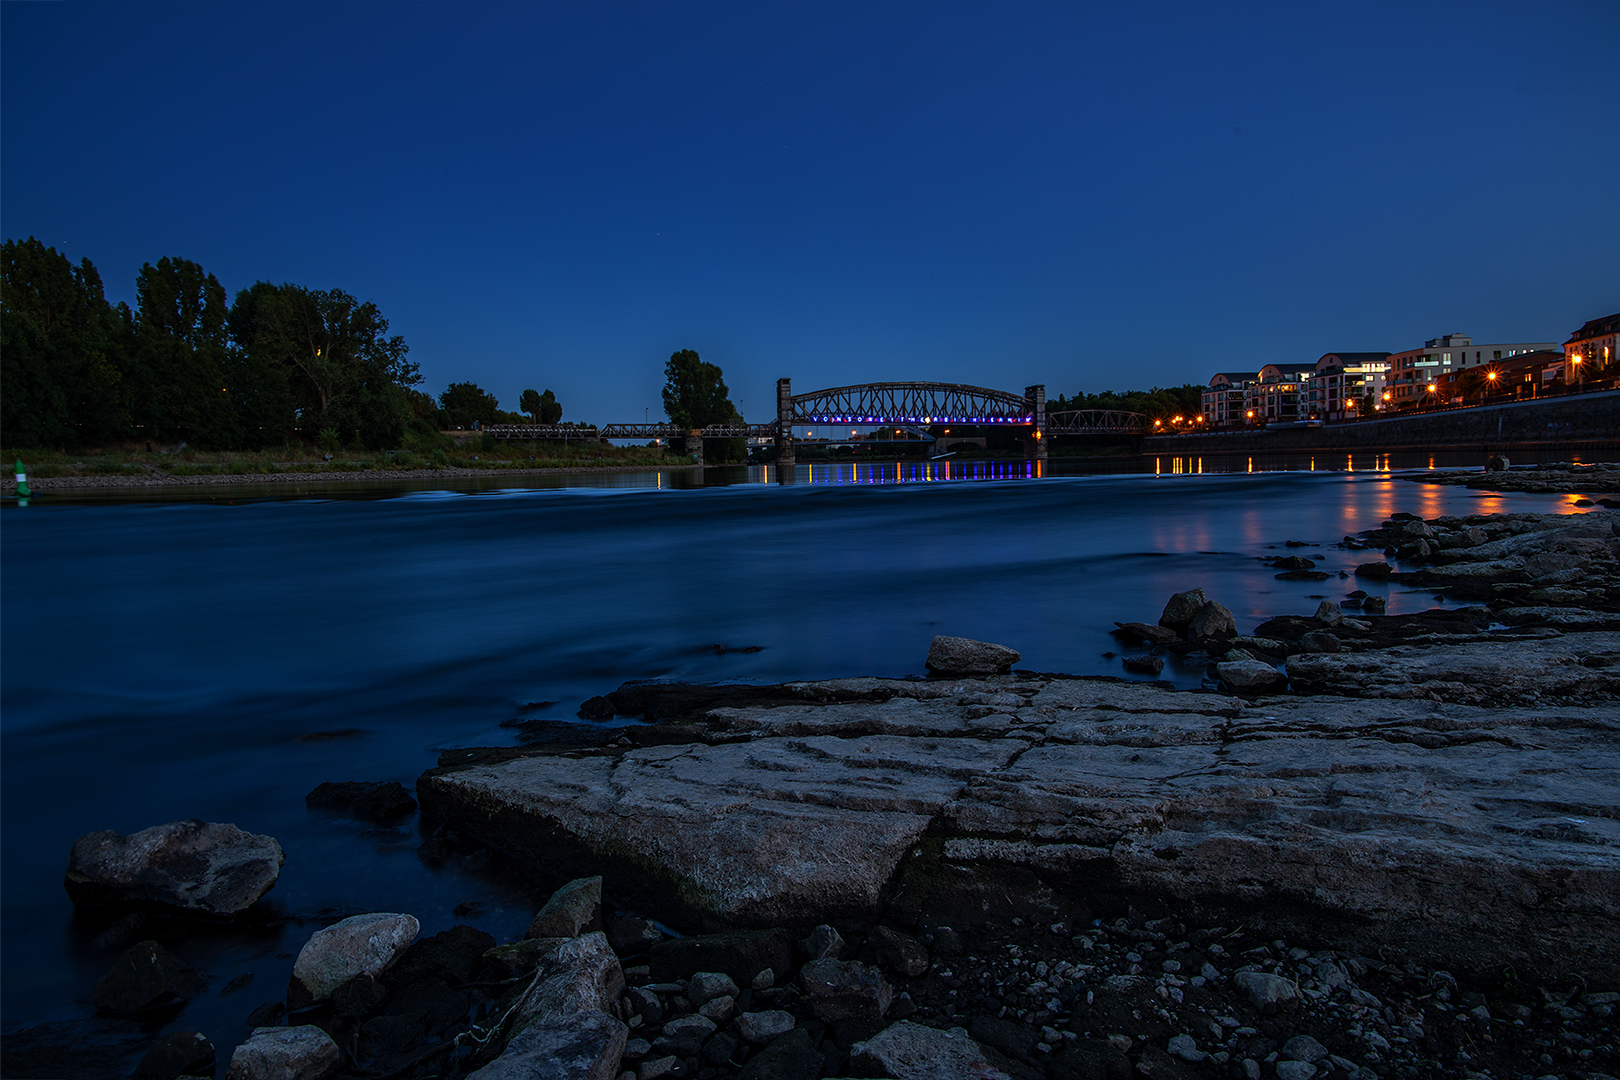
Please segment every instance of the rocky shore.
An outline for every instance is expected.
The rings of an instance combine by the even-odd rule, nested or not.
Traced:
[[[1117,627],[1127,663],[1177,656],[1209,668],[1205,688],[1017,670],[1013,647],[937,638],[920,675],[759,686],[631,683],[584,704],[584,719],[638,718],[640,725],[530,724],[522,746],[449,751],[417,783],[429,860],[490,858],[489,847],[555,874],[523,939],[503,943],[467,924],[425,938],[411,913],[375,911],[334,922],[303,942],[286,994],[253,1010],[224,1074],[233,1079],[442,1076],[816,1080],[821,1077],[1011,1080],[1375,1080],[1392,1077],[1605,1079],[1620,1071],[1613,1015],[1620,986],[1620,513],[1419,518],[1401,514],[1340,546],[1372,556],[1309,616],[1281,613],[1250,628],[1197,588],[1172,596],[1157,621]],[[224,825],[173,823],[127,837],[95,833],[76,844],[66,880],[71,896],[138,938],[150,915],[247,919],[282,865],[279,844]],[[103,1025],[130,1024],[141,1076],[170,1078],[213,1070],[213,1048],[195,1031],[141,1037],[139,1021],[200,991],[205,981],[151,940],[135,940],[96,990]],[[48,1025],[6,1037],[3,1075],[75,1075],[66,1031]],[[313,803],[392,821],[416,810],[399,785],[327,784],[309,794]],[[1469,605],[1392,616],[1359,584],[1419,588]],[[1333,580],[1304,554],[1273,558],[1275,573]]]
[[[1405,476],[1401,478],[1417,482],[1462,486],[1477,490],[1530,493],[1595,495],[1620,493],[1620,463],[1601,463],[1583,464],[1559,462],[1514,467],[1502,457],[1492,458],[1500,467],[1489,468],[1483,473],[1477,470],[1445,470]],[[1612,500],[1593,500],[1589,505],[1620,506]]]

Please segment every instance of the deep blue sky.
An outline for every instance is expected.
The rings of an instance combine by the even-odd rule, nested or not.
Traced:
[[[95,261],[114,299],[131,300],[139,264],[173,254],[199,261],[233,293],[258,279],[340,288],[379,304],[437,394],[449,381],[476,380],[513,409],[522,387],[553,388],[572,420],[658,417],[663,361],[681,347],[719,364],[750,420],[769,420],[775,377],[791,374],[799,391],[862,381],[936,378],[1013,389],[1044,381],[1052,393],[1207,381],[1210,372],[1316,358],[1328,350],[1401,349],[1454,330],[1484,341],[1552,340],[1620,306],[1620,98],[1613,68],[1620,4],[1598,3],[1299,4],[499,3],[0,3],[0,229]]]

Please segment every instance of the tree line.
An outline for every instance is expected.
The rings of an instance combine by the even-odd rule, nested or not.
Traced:
[[[377,305],[341,291],[259,281],[229,300],[218,279],[191,260],[167,257],[143,265],[136,276],[136,306],[108,303],[100,274],[88,258],[75,263],[32,237],[4,243],[0,280],[0,432],[7,446],[73,449],[124,442],[189,443],[210,450],[261,450],[298,441],[377,450],[399,447],[411,432],[434,440],[438,429],[498,421],[558,423],[563,412],[552,391],[525,390],[520,405],[527,417],[501,412],[496,398],[471,383],[452,384],[437,400],[415,388],[423,379],[402,336],[393,334]]]
[[[1079,392],[1072,399],[1061,395],[1055,399],[1048,398],[1046,408],[1048,413],[1075,410],[1118,410],[1144,414],[1151,420],[1167,420],[1175,416],[1188,417],[1202,414],[1202,395],[1206,387],[1201,384],[1184,384],[1176,387],[1163,388],[1155,387],[1149,390],[1116,391],[1106,390],[1096,393]]]

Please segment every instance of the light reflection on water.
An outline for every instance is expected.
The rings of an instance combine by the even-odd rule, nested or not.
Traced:
[[[572,717],[581,700],[635,678],[794,680],[865,674],[916,675],[934,633],[998,640],[1022,650],[1026,669],[1120,675],[1113,621],[1154,621],[1170,593],[1197,585],[1233,609],[1244,632],[1274,613],[1307,613],[1358,582],[1279,582],[1257,559],[1301,539],[1329,571],[1349,570],[1368,555],[1325,546],[1402,510],[1431,516],[1499,505],[1544,511],[1568,506],[1559,496],[1494,497],[1396,480],[1376,471],[1247,473],[1246,459],[1219,470],[1207,456],[1201,468],[1148,475],[1035,476],[1023,461],[802,465],[789,485],[774,467],[685,474],[620,474],[591,489],[500,477],[460,491],[399,487],[259,499],[239,489],[193,501],[115,505],[46,499],[1,511],[0,699],[5,1028],[86,1014],[89,991],[113,959],[88,947],[91,930],[74,922],[59,881],[73,838],[104,827],[126,832],[182,817],[226,821],[280,838],[289,859],[273,898],[289,909],[411,910],[429,934],[455,924],[454,905],[477,898],[488,910],[468,920],[505,939],[522,933],[534,901],[460,866],[426,870],[411,853],[420,837],[368,838],[363,825],[306,812],[302,796],[322,780],[413,780],[444,747],[509,743],[520,702],[557,701],[543,716]],[[178,954],[222,982],[244,971],[256,972],[253,994],[199,998],[168,1026],[204,1030],[227,1059],[248,1009],[279,994],[309,923],[264,937],[226,935],[173,943]],[[1430,605],[1427,594],[1392,593],[1392,612]],[[1204,672],[1172,662],[1165,678],[1196,686]],[[310,742],[298,736],[351,729],[358,736]],[[715,653],[714,643],[762,651]]]

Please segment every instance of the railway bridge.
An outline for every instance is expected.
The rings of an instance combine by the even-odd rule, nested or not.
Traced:
[[[1047,413],[1045,385],[1033,385],[1020,394],[964,384],[929,382],[887,382],[858,384],[793,395],[790,378],[777,381],[776,419],[768,424],[719,424],[689,431],[668,423],[616,424],[588,427],[556,425],[498,425],[484,429],[495,438],[566,440],[570,439],[683,440],[685,451],[701,459],[704,438],[771,438],[776,442],[779,464],[792,464],[795,459],[794,428],[821,425],[896,425],[934,432],[946,426],[977,429],[1012,428],[1020,429],[1028,458],[1044,461],[1051,435],[1145,435],[1149,426],[1145,415],[1111,410],[1084,410]],[[936,447],[954,440],[935,434]],[[959,434],[955,442],[971,437]]]

